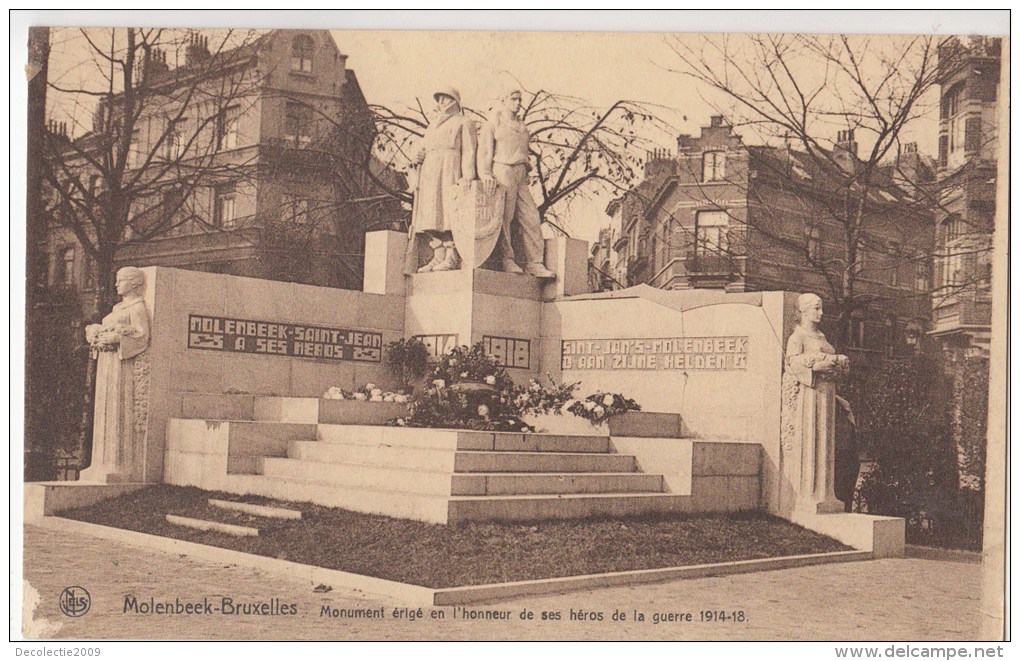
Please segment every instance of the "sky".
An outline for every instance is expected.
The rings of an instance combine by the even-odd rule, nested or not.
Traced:
[[[332,30],[333,39],[355,73],[369,102],[398,107],[430,102],[432,91],[449,84],[459,89],[465,105],[484,110],[504,87],[516,80],[527,90],[543,89],[584,99],[594,106],[606,107],[620,98],[647,103],[672,126],[670,133],[650,136],[666,149],[674,145],[676,132],[696,135],[716,111],[711,107],[722,99],[674,70],[682,66],[669,44],[672,37],[662,33],[418,31]],[[51,59],[51,79],[69,80],[82,72],[81,43],[76,44],[74,31],[54,31],[56,43]],[[570,229],[577,237],[592,240],[597,234],[599,226],[608,220],[602,211],[611,196],[605,195],[570,208]],[[921,153],[933,156],[937,146],[937,121],[934,102],[930,113],[912,127],[905,139],[917,142]],[[902,42],[903,37],[887,36],[874,43],[887,47]],[[78,104],[76,121],[83,122],[92,113]],[[701,36],[685,34],[686,43],[697,43]],[[746,143],[759,142],[758,137],[744,133]],[[63,104],[65,112],[71,105],[53,98],[51,105]],[[54,108],[53,116],[60,118],[60,109]],[[809,77],[810,70],[797,73]]]

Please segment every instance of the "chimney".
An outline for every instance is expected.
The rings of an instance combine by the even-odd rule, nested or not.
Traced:
[[[208,47],[208,38],[196,33],[192,33],[185,50],[185,66],[189,66],[197,64],[209,58],[210,54]]]
[[[850,154],[856,161],[857,155],[857,150],[858,146],[854,138],[854,132],[852,129],[838,131],[837,138],[835,145],[836,149],[833,151],[840,151]]]
[[[671,174],[675,172],[676,166],[676,160],[674,156],[668,149],[660,148],[656,148],[647,153],[647,159],[645,163],[644,174],[646,178],[654,177],[662,173]]]
[[[715,128],[724,126],[724,115],[714,115],[716,116],[711,116],[710,121],[710,127]]]
[[[692,136],[688,134],[679,134],[677,138],[677,149],[678,153],[682,153],[691,149],[694,147],[693,143]]]
[[[892,178],[907,194],[916,195],[917,191],[928,181],[924,180],[927,176],[922,168],[922,162],[915,142],[904,144],[898,157],[895,170]]]
[[[68,139],[68,131],[66,122],[61,122],[51,119],[47,121],[46,129],[52,136]]]
[[[143,78],[148,79],[153,76],[157,76],[168,71],[169,67],[166,63],[166,52],[156,46],[146,51],[143,63]]]

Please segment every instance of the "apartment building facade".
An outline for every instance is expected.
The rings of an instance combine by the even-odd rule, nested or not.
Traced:
[[[916,186],[930,184],[931,165],[909,144],[896,162],[876,173],[867,197],[867,218],[858,242],[847,241],[846,227],[832,210],[837,201],[832,194],[844,183],[819,161],[848,169],[855,167],[857,146],[852,131],[839,132],[831,150],[816,158],[792,147],[750,146],[718,115],[697,136],[679,135],[676,152],[650,153],[645,181],[608,206],[611,220],[601,253],[616,281],[627,286],[643,283],[666,289],[709,288],[736,292],[769,290],[812,291],[831,301],[832,279],[851,267],[856,297],[867,302],[854,311],[845,348],[885,355],[899,355],[911,351],[928,326],[932,221]]]
[[[114,265],[159,265],[351,288],[360,288],[364,230],[397,221],[402,213],[397,202],[373,185],[364,168],[371,164],[371,116],[356,77],[328,31],[317,30],[275,30],[234,48],[210,52],[208,36],[192,35],[182,65],[170,68],[165,50],[149,49],[139,69],[148,99],[136,106],[120,190],[133,186],[125,232],[118,242]],[[50,138],[67,141],[64,169],[77,180],[83,200],[97,200],[104,194],[105,172],[92,167],[90,156],[110,131],[122,125],[123,93],[100,101],[91,132],[72,140],[57,126],[50,126]],[[45,234],[49,269],[40,279],[52,287],[77,287],[86,302],[101,275],[74,232],[56,221]]]

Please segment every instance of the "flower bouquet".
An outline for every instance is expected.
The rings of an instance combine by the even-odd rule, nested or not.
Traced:
[[[90,345],[92,356],[95,358],[98,352],[111,352],[117,350],[120,342],[120,335],[116,328],[100,324],[90,324],[85,328],[86,339]]]
[[[587,397],[583,400],[576,400],[565,405],[565,409],[576,416],[584,418],[594,425],[599,425],[613,416],[632,411],[640,411],[641,407],[635,400],[627,398],[620,394],[606,393],[599,391]]]

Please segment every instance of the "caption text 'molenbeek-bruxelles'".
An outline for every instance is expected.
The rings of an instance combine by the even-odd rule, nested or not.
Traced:
[[[126,595],[122,612],[143,615],[224,615],[285,616],[298,614],[298,608],[296,603],[284,601],[275,597],[265,601],[247,601],[227,596],[219,596],[212,599],[204,597],[200,600],[182,599],[177,597],[172,601],[158,601],[154,598],[140,599],[133,595]]]

